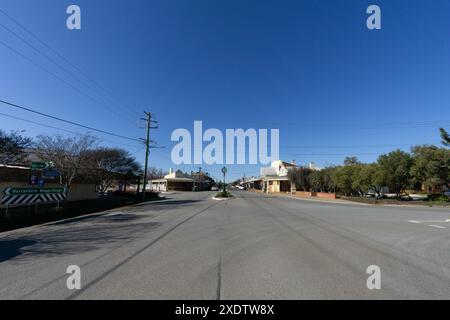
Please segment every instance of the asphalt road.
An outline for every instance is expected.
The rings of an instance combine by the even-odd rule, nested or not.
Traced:
[[[443,209],[378,206],[324,203],[244,192],[235,192],[235,198],[227,201],[214,201],[210,192],[169,194],[167,200],[152,202],[109,212],[0,234],[0,299],[389,299],[450,298],[450,219],[450,211]],[[69,290],[66,285],[68,265],[78,265],[81,269],[81,290]],[[381,290],[369,290],[366,285],[367,269],[371,265],[378,265],[381,271]]]

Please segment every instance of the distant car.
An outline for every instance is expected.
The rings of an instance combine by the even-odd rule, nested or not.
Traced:
[[[219,191],[219,188],[217,186],[213,186],[212,188],[211,186],[211,191]]]
[[[245,187],[240,185],[236,187],[240,190],[245,190]]]
[[[445,196],[450,197],[450,189],[448,190],[443,192],[443,196],[444,194]]]

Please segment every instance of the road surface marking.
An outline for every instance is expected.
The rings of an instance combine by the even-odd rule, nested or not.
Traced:
[[[445,219],[447,220],[408,220],[408,222],[413,223],[419,224],[422,223],[446,223],[450,222],[450,219]]]
[[[436,225],[430,225],[428,226],[442,229],[446,229],[447,228],[442,226]]]

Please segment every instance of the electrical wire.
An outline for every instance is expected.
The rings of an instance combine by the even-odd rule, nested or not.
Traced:
[[[140,141],[142,140],[114,133],[84,125],[68,120],[67,120],[38,111],[22,106],[9,102],[0,99],[0,103],[19,109],[23,110],[43,116],[56,120],[86,129],[109,135],[128,140],[141,142]]]

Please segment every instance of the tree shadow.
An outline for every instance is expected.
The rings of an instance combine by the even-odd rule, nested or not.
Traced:
[[[20,255],[22,254],[22,248],[36,244],[37,242],[33,240],[0,240],[0,263]]]
[[[119,212],[115,211],[77,217],[68,220],[50,223],[47,227],[25,236],[12,240],[6,239],[0,240],[0,262],[14,258],[14,261],[20,262],[27,261],[37,258],[43,258],[61,255],[74,255],[96,250],[113,249],[135,239],[142,238],[163,223],[153,221],[143,222],[138,220],[153,216],[151,213],[179,207],[184,208],[202,200],[183,200],[167,199],[162,201],[141,203],[123,210]]]
[[[116,214],[112,215],[108,212],[105,213],[87,216],[84,216],[77,218],[62,221],[49,224],[55,226],[60,225],[75,224],[81,222],[87,222],[95,220],[96,223],[115,222],[125,222],[134,220],[144,218],[144,216],[140,216],[133,214]]]
[[[201,202],[201,200],[171,200],[169,197],[168,199],[163,201],[153,202],[140,203],[135,205],[131,208],[127,208],[126,211],[129,212],[134,212],[141,211],[144,209],[147,211],[157,211],[168,210],[174,208],[178,206],[186,206],[191,205],[198,202]]]
[[[18,262],[27,262],[37,258],[45,258],[63,255],[75,255],[85,253],[89,251],[114,249],[134,239],[141,238],[149,232],[163,224],[158,222],[134,223],[122,223],[138,219],[135,215],[119,215],[121,214],[108,217],[96,217],[101,221],[94,221],[97,223],[86,223],[70,224],[50,225],[45,230],[14,240],[0,240],[0,262],[15,258],[14,260]]]

